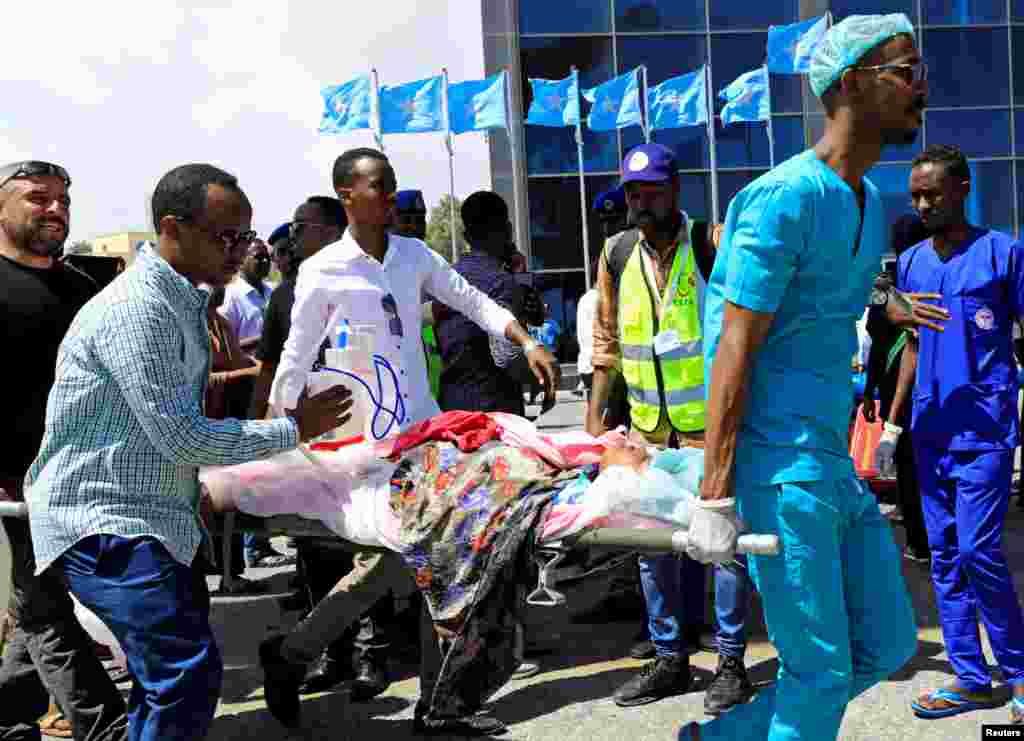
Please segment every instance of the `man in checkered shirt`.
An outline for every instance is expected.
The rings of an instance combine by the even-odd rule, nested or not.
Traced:
[[[206,734],[219,699],[223,664],[209,625],[209,597],[198,551],[206,541],[198,510],[198,466],[236,464],[282,452],[339,425],[348,415],[350,392],[338,386],[309,399],[303,394],[287,416],[270,421],[211,420],[204,417],[202,403],[209,374],[210,354],[206,322],[207,295],[197,284],[224,285],[236,271],[255,234],[250,230],[251,206],[234,177],[210,165],[193,164],[174,169],[160,180],[151,199],[158,243],[141,247],[135,265],[84,306],[73,322],[59,350],[55,381],[48,401],[44,440],[25,482],[38,574],[51,568],[63,573],[73,594],[109,627],[124,649],[136,684],[128,702],[130,739],[202,739]]]

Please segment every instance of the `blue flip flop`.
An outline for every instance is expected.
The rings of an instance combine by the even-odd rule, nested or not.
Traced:
[[[993,707],[993,700],[980,701],[968,699],[956,691],[940,688],[933,691],[929,696],[929,701],[942,700],[953,704],[949,707],[939,709],[927,708],[919,704],[916,700],[911,703],[911,708],[917,717],[925,719],[936,719],[945,718],[980,709]]]

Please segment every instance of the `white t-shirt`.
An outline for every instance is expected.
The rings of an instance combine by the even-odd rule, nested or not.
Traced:
[[[577,370],[579,374],[588,374],[593,373],[592,359],[593,355],[593,327],[595,319],[598,296],[597,289],[592,287],[580,298],[577,309],[577,336],[579,347],[579,353],[577,363]]]

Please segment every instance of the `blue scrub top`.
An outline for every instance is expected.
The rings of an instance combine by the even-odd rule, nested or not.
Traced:
[[[930,239],[911,248],[898,259],[897,285],[903,291],[940,293],[942,298],[938,303],[952,314],[942,333],[922,328],[919,337],[919,362],[913,400],[912,428],[915,441],[955,450],[987,450],[1012,449],[1018,445],[1017,374],[1012,348],[1012,324],[1021,315],[1024,304],[1024,245],[1007,234],[975,228],[968,239],[956,248],[946,262],[941,261]]]
[[[708,287],[705,323],[705,370],[708,385],[720,337],[726,301],[757,312],[774,313],[774,321],[753,363],[749,398],[737,440],[736,481],[776,484],[790,482],[828,480],[855,475],[847,444],[853,393],[850,368],[857,346],[855,324],[864,311],[886,241],[883,210],[877,188],[865,178],[865,206],[859,248],[855,250],[861,217],[856,194],[837,174],[809,150],[785,162],[744,188],[729,205],[722,242]]]

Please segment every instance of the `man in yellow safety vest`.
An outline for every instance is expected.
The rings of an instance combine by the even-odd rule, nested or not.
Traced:
[[[668,447],[704,447],[705,397],[702,332],[704,288],[714,261],[714,228],[703,222],[695,222],[678,209],[680,182],[674,152],[659,144],[643,144],[630,151],[623,162],[622,179],[633,228],[608,238],[600,259],[598,279],[598,305],[594,324],[593,393],[587,416],[587,432],[597,435],[605,431],[603,412],[615,374],[621,373],[627,384],[633,437],[640,444]],[[692,679],[685,626],[703,612],[703,568],[691,559],[668,556],[641,558],[641,579],[656,659],[617,691],[614,699],[619,706],[636,706],[688,691]],[[741,563],[716,567],[716,594],[718,669],[705,698],[705,710],[713,715],[749,698],[751,690],[744,666],[748,579]]]

